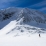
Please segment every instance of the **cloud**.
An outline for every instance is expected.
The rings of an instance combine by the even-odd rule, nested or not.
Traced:
[[[29,8],[34,7],[38,8],[46,6],[46,0],[43,1],[38,3],[37,3],[28,7],[31,7]]]
[[[38,10],[46,14],[46,7],[42,7],[44,8],[38,9]]]
[[[38,10],[42,11],[45,11],[46,9],[46,7],[44,7]]]
[[[14,0],[0,0],[0,9],[8,7],[10,4],[10,2],[16,1]]]
[[[46,0],[43,1],[30,6],[27,7],[31,8],[36,9],[44,13],[46,13]]]
[[[3,3],[15,1],[16,0],[0,0],[1,3]]]
[[[46,5],[46,1],[42,1],[42,2],[32,5],[33,6],[42,6]]]

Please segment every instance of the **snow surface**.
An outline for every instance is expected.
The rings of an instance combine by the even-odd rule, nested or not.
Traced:
[[[41,37],[38,36],[38,34],[32,34],[28,35],[25,35],[21,36],[23,35],[19,36],[9,37],[10,36],[0,37],[0,46],[46,46],[46,34],[41,34]]]
[[[20,25],[16,23],[15,19],[14,21],[12,21],[2,29],[0,30],[0,46],[46,46],[46,33],[40,33],[41,34],[41,37],[39,37],[39,33],[34,33],[34,34],[31,34],[31,32],[30,31],[34,31],[32,33],[39,30],[38,29],[41,29],[36,27],[38,27],[30,26],[30,25]],[[36,28],[37,30],[32,30],[30,29],[30,30],[27,30],[24,27]],[[21,29],[20,30],[17,30],[17,28],[16,27],[21,27]],[[24,32],[20,32],[22,28],[24,30]],[[20,22],[22,19],[18,23]],[[11,29],[13,29],[13,31]],[[10,32],[10,33],[7,33]],[[14,28],[16,28],[14,29]],[[29,31],[29,32],[28,32]]]
[[[13,36],[17,34],[20,35],[22,33],[24,36],[24,33],[33,33],[31,34],[36,33],[46,33],[46,29],[39,28],[34,26],[32,26],[25,24],[20,25],[20,20],[22,24],[23,23],[21,18],[17,23],[16,20],[12,21],[3,28],[0,30],[0,36],[6,35],[10,35]]]
[[[13,8],[9,8],[2,10],[0,10],[0,46],[46,46],[46,15],[42,14],[42,13],[32,9],[24,8],[17,8],[11,7]],[[39,32],[41,35],[41,37],[39,37]]]

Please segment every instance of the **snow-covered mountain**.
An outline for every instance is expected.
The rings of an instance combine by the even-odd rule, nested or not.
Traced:
[[[13,8],[9,8],[1,10],[0,11],[0,46],[46,46],[46,15],[36,10],[27,8],[17,8],[11,7]],[[40,32],[40,36],[39,38],[39,34]],[[34,33],[35,33],[35,34],[34,35]]]
[[[13,8],[9,8],[2,10],[0,10],[0,17],[1,15],[0,20],[4,21],[2,20],[6,20],[12,17],[12,18],[16,19],[14,20],[21,20],[19,19],[23,18],[23,22],[35,21],[39,23],[46,23],[46,15],[41,13],[42,12],[40,12],[36,10],[25,8],[15,8],[11,7]],[[14,16],[15,17],[13,17],[13,16]]]
[[[0,28],[1,30],[5,30],[7,31],[3,31],[7,34],[12,32],[16,33],[14,32],[20,32],[18,31],[25,32],[35,32],[33,33],[37,32],[40,33],[38,32],[43,32],[43,34],[46,30],[46,14],[44,14],[36,10],[27,8],[17,8],[11,7],[13,8],[9,8],[1,10],[0,11]]]

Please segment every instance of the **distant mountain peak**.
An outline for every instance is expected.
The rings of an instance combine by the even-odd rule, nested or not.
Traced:
[[[33,33],[39,32],[37,33],[42,32],[44,33],[45,29],[46,31],[46,15],[36,10],[27,8],[17,8],[12,7],[2,10],[0,10],[0,29],[5,30],[6,28],[9,29],[5,31],[8,32],[5,34],[8,34],[15,31],[15,32],[19,30],[19,31],[24,32],[26,29],[26,32],[30,32],[28,33],[33,32],[31,33],[35,32]],[[43,31],[43,30],[44,30],[44,31]]]
[[[10,17],[16,18],[17,21],[23,17],[24,17],[23,20],[24,22],[28,22],[33,21],[40,23],[46,23],[46,15],[45,15],[42,13],[36,10],[27,8],[19,8],[15,7],[17,8],[13,7],[12,7],[5,9],[1,11],[0,12],[0,17],[1,15],[0,19],[1,21],[1,19],[4,20],[12,18]],[[13,17],[13,16],[14,16],[15,17]]]

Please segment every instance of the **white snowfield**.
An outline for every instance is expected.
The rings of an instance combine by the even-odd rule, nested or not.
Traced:
[[[41,34],[41,37],[38,36],[38,34],[31,34],[29,35],[17,36],[12,37],[8,37],[6,36],[1,38],[0,36],[0,46],[46,46],[46,34]]]

